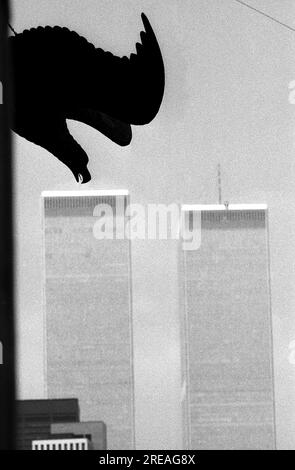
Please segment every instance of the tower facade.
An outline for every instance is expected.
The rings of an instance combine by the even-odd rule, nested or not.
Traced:
[[[43,230],[44,236],[44,298],[47,394],[49,398],[58,398],[75,396],[79,399],[82,421],[104,421],[107,429],[107,449],[134,449],[134,405],[131,284],[130,241],[127,237],[116,238],[115,228],[125,223],[125,209],[129,200],[128,191],[62,191],[42,193]],[[106,223],[104,228],[108,233],[105,238],[98,237],[96,225],[102,216]]]
[[[192,449],[275,449],[275,423],[272,338],[270,292],[267,206],[261,205],[197,206],[182,207],[184,233],[200,230],[200,246],[194,250],[181,250],[182,307],[183,381],[183,408],[185,445]]]

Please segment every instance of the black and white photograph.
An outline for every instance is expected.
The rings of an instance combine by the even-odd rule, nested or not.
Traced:
[[[136,468],[142,465],[198,465],[214,451],[295,451],[295,0],[0,0],[0,451],[90,450],[94,464]]]

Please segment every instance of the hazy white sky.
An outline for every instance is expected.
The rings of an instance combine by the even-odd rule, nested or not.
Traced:
[[[134,203],[217,203],[216,163],[221,162],[223,177],[223,198],[233,203],[268,203],[270,212],[272,304],[274,333],[278,444],[284,448],[295,448],[295,366],[289,363],[289,343],[295,339],[295,229],[295,158],[294,137],[295,133],[294,106],[288,102],[288,83],[295,79],[295,34],[230,0],[13,0],[12,5],[12,24],[17,31],[39,25],[61,25],[74,29],[96,45],[119,55],[133,52],[141,26],[140,14],[143,10],[150,19],[162,49],[166,70],[166,91],[160,113],[150,125],[133,129],[133,140],[130,147],[120,148],[97,132],[83,124],[71,122],[69,127],[89,155],[92,180],[84,189],[127,188]],[[178,448],[180,443],[178,286],[177,281],[177,244],[173,242],[139,241],[132,245],[133,276],[137,440],[139,448]],[[78,189],[70,171],[43,149],[15,136],[16,239],[18,254],[19,393],[22,398],[42,397],[44,388],[43,351],[43,326],[41,296],[41,241],[39,196],[42,190]],[[249,0],[250,4],[295,27],[294,0]]]

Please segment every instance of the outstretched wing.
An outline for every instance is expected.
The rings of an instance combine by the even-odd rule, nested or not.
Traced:
[[[105,83],[104,91],[106,92],[104,103],[107,107],[105,112],[131,124],[145,124],[151,121],[157,114],[163,98],[165,82],[165,74],[163,61],[161,51],[152,28],[146,16],[142,14],[144,29],[140,34],[141,42],[136,44],[136,54],[132,53],[129,58],[125,57],[120,59],[108,53],[103,53],[106,59],[101,58],[101,62],[109,63],[105,68],[107,83]],[[103,68],[100,73],[104,74]]]
[[[136,53],[132,53],[129,58],[125,56],[121,58],[97,48],[77,33],[61,27],[39,27],[26,30],[22,33],[10,38],[15,76],[16,106],[28,110],[37,106],[57,108],[63,111],[85,108],[100,111],[121,121],[131,124],[145,124],[151,121],[156,115],[160,107],[163,97],[165,80],[164,65],[160,49],[156,37],[146,16],[142,14],[144,29],[140,34],[141,42],[136,43]]]

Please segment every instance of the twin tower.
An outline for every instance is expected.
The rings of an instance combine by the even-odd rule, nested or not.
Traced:
[[[179,300],[179,354],[182,363],[179,384],[179,405],[182,410],[182,429],[179,447],[185,449],[275,449],[275,420],[268,233],[267,207],[263,205],[194,205],[180,207],[180,233],[194,234],[196,244],[191,245],[179,238],[178,260]],[[42,193],[44,264],[44,309],[46,356],[46,382],[48,398],[78,397],[83,421],[104,421],[107,427],[108,449],[136,449],[134,397],[134,358],[132,320],[132,272],[131,265],[132,237],[114,235],[119,226],[128,226],[129,191],[103,191],[63,191]],[[97,221],[101,222],[104,216],[105,235],[97,234]]]

